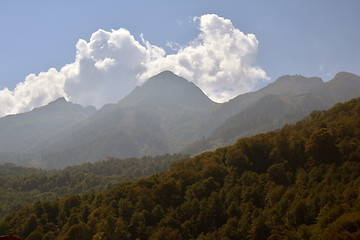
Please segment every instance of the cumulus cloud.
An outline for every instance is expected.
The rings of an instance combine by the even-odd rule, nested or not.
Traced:
[[[264,70],[259,67],[256,62],[256,56],[258,48],[258,41],[254,34],[245,34],[238,29],[234,27],[231,21],[213,14],[209,14],[194,18],[197,23],[198,21],[200,33],[195,40],[191,42],[188,46],[179,49],[177,53],[160,58],[148,63],[148,69],[141,77],[145,79],[163,70],[171,70],[193,82],[198,86],[213,100],[219,102],[224,102],[238,95],[255,89],[259,81],[268,79]]]
[[[56,69],[52,68],[45,72],[41,72],[39,75],[31,74],[27,76],[24,82],[19,82],[13,91],[11,91],[6,88],[0,91],[0,116],[11,114],[16,114],[16,113],[29,111],[36,107],[45,105],[46,104],[53,100],[66,95],[64,91],[64,80]]]
[[[79,40],[77,44],[77,50],[76,61],[61,72],[75,72],[75,74],[66,74],[65,91],[71,101],[85,105],[92,105],[96,107],[100,107],[107,103],[116,102],[130,92],[135,86],[139,84],[137,75],[144,73],[147,69],[146,62],[151,61],[152,58],[162,57],[165,53],[161,49],[154,46],[147,42],[143,41],[144,46],[133,37],[128,30],[121,28],[122,29],[109,31],[99,30],[92,34],[89,43],[84,40]]]
[[[0,90],[0,115],[23,112],[45,104],[59,97],[63,96],[72,102],[99,107],[107,103],[116,102],[126,95],[136,86],[144,82],[148,78],[165,70],[170,70],[177,74],[182,76],[193,82],[203,90],[213,101],[224,102],[242,93],[255,89],[259,81],[268,79],[265,72],[256,64],[256,55],[258,48],[258,41],[254,34],[245,34],[235,27],[230,20],[218,16],[213,13],[192,19],[198,24],[199,35],[185,47],[175,43],[167,44],[177,47],[176,53],[167,55],[163,48],[153,45],[140,36],[140,42],[135,39],[128,30],[122,28],[110,31],[99,30],[92,34],[89,42],[80,39],[76,46],[77,51],[75,61],[66,65],[59,71],[52,69],[37,75],[31,74],[12,91],[6,89]]]

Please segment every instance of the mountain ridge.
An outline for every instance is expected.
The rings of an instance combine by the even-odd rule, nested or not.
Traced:
[[[193,83],[168,71],[166,71],[152,77],[142,85],[136,88],[123,99],[114,104],[108,104],[66,129],[66,134],[58,139],[52,135],[45,141],[35,161],[38,165],[48,168],[59,168],[70,165],[79,164],[87,161],[92,162],[111,156],[121,158],[163,154],[184,151],[191,154],[233,143],[237,138],[280,128],[285,124],[295,122],[314,110],[321,110],[329,108],[339,100],[360,96],[360,77],[354,74],[343,72],[339,73],[331,80],[325,83],[318,77],[305,77],[298,75],[293,76],[287,75],[281,77],[260,90],[240,95],[226,103],[219,104],[212,101]],[[47,106],[33,111],[40,112],[58,105],[67,104],[65,99],[61,98]],[[188,152],[187,146],[191,146],[192,150]],[[205,147],[198,148],[202,143]]]
[[[80,105],[67,102],[64,98],[60,98],[40,108],[35,108],[31,111],[14,115],[10,115],[0,118],[0,131],[2,135],[0,139],[0,151],[5,152],[33,152],[40,149],[42,144],[47,144],[46,142],[53,136],[64,136],[66,129],[71,126],[85,119],[95,112],[95,108],[89,107],[84,108]]]
[[[323,82],[320,78],[314,77],[308,78],[298,75],[293,76],[287,75],[280,77],[274,82],[256,92],[244,94],[237,97],[228,106],[224,106],[225,110],[229,111],[229,108],[236,113],[230,116],[224,117],[224,119],[207,138],[204,138],[193,143],[184,148],[183,152],[187,154],[192,154],[232,144],[240,137],[248,137],[252,135],[280,128],[285,124],[294,123],[306,116],[315,110],[326,110],[336,103],[346,101],[360,96],[360,77],[354,74],[345,72],[339,72],[334,78],[327,82]],[[273,101],[277,102],[278,108],[281,104],[283,110],[280,115],[272,114],[272,110],[267,101]],[[290,82],[296,82],[299,87],[295,90],[291,88]],[[236,110],[230,108],[234,103],[238,103]],[[223,114],[217,114],[224,116],[224,109],[218,109]],[[268,100],[269,96],[274,96]],[[263,107],[268,105],[268,109]],[[240,102],[244,105],[239,106]],[[278,91],[282,89],[286,91]]]
[[[145,155],[152,155],[165,154],[171,152],[178,152],[184,147],[184,143],[196,140],[200,135],[194,129],[202,117],[218,104],[213,102],[194,84],[170,72],[166,71],[156,75],[140,86],[136,88],[118,103],[104,106],[86,120],[82,122],[82,126],[77,129],[71,135],[59,142],[55,142],[43,156],[42,162],[51,162],[50,165],[63,166],[64,163],[69,164],[76,159],[79,163],[87,161],[93,162],[108,156],[123,157],[139,157]],[[55,161],[51,159],[58,159],[62,152],[67,152],[60,157],[61,161]]]
[[[157,105],[161,105],[164,107],[169,107],[167,104],[171,106],[178,104],[183,105],[190,107],[206,107],[215,103],[209,99],[194,83],[190,82],[184,78],[176,75],[170,71],[164,71],[150,78],[140,86],[136,87],[131,93],[124,97],[124,99],[120,100],[118,104],[120,104],[123,106],[139,104],[137,101],[151,103]]]

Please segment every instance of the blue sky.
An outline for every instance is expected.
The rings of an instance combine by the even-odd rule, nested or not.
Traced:
[[[164,49],[167,55],[174,53],[167,45],[170,41],[185,47],[199,35],[199,24],[192,19],[207,14],[215,14],[220,17],[231,21],[233,26],[245,34],[255,34],[258,44],[255,56],[257,66],[264,70],[270,82],[285,74],[300,74],[306,76],[318,76],[329,81],[338,71],[348,71],[360,75],[360,1],[355,0],[335,1],[278,1],[162,1],[44,1],[30,1],[2,0],[0,4],[0,27],[1,31],[0,46],[0,90],[7,88],[10,92],[31,73],[37,75],[54,67],[59,72],[64,65],[75,62],[77,49],[76,45],[80,38],[88,42],[92,34],[100,29],[107,30],[123,28],[128,30],[134,38],[142,44],[140,34],[151,44]],[[258,87],[266,83],[259,81]]]

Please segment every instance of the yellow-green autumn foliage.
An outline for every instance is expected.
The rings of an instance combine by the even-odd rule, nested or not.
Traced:
[[[108,191],[84,195],[70,195],[57,200],[40,202],[9,215],[0,224],[0,234],[14,234],[24,238],[41,234],[43,239],[211,239],[360,239],[360,99],[354,99],[344,104],[339,104],[327,111],[312,113],[309,118],[295,124],[286,126],[281,130],[238,140],[235,145],[208,152],[173,164],[169,171],[133,182],[119,185]]]
[[[120,183],[132,181],[143,177],[147,177],[157,173],[163,172],[168,170],[171,163],[187,156],[179,154],[170,154],[155,157],[145,156],[141,158],[134,158],[122,159],[110,158],[94,163],[85,163],[81,165],[68,167],[60,170],[43,170],[32,168],[27,168],[14,165],[9,163],[0,165],[0,219],[14,210],[18,210],[29,204],[40,201],[56,199],[71,194],[77,194],[94,193],[112,188]]]

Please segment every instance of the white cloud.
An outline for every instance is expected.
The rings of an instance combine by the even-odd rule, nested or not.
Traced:
[[[173,51],[178,51],[184,47],[182,46],[176,42],[168,41],[166,44],[167,48],[168,47]]]
[[[116,60],[114,59],[109,58],[105,58],[100,60],[95,63],[95,67],[99,69],[100,70],[107,70],[111,67],[115,65],[116,65]]]
[[[53,100],[66,95],[64,91],[64,80],[56,69],[52,68],[45,72],[41,72],[37,77],[34,73],[27,76],[24,82],[19,82],[13,91],[6,89],[0,91],[0,116],[11,114],[15,114],[21,112],[29,111],[36,107],[44,105]]]
[[[194,82],[212,99],[219,102],[223,102],[242,93],[253,90],[261,80],[267,79],[266,73],[256,64],[256,55],[258,47],[258,42],[254,34],[245,34],[234,27],[230,20],[212,14],[197,17],[193,20],[198,24],[200,33],[195,39],[186,46],[181,46],[175,43],[170,43],[178,48],[175,54],[166,55],[165,49],[151,44],[141,35],[141,42],[137,41],[129,31],[123,28],[110,31],[99,30],[92,34],[89,42],[80,39],[76,46],[77,51],[75,62],[66,65],[59,71],[53,68],[38,75],[31,74],[12,91],[6,89],[0,90],[0,116],[27,111],[35,107],[41,106],[59,97],[63,96],[72,101],[84,105],[92,105],[99,107],[110,102],[116,102],[130,92],[133,88],[152,76],[164,70],[170,70]]]
[[[155,74],[164,70],[170,70],[192,81],[198,86],[213,100],[219,102],[224,102],[238,95],[255,89],[259,81],[268,79],[264,70],[259,67],[256,62],[256,55],[258,48],[258,41],[254,34],[245,34],[238,29],[234,27],[230,20],[219,17],[214,14],[200,16],[193,19],[198,22],[200,33],[196,39],[187,46],[180,49],[177,53],[160,58],[148,63],[148,70],[141,76],[144,80]]]
[[[110,102],[116,102],[130,92],[138,83],[137,75],[143,73],[146,69],[145,62],[158,54],[157,47],[151,45],[150,43],[144,42],[145,46],[141,45],[130,33],[127,29],[122,29],[109,31],[99,30],[92,34],[89,43],[84,40],[79,40],[77,44],[77,49],[76,62],[70,67],[71,71],[76,68],[76,74],[66,77],[65,90],[71,101],[85,105],[92,105],[99,107]]]

